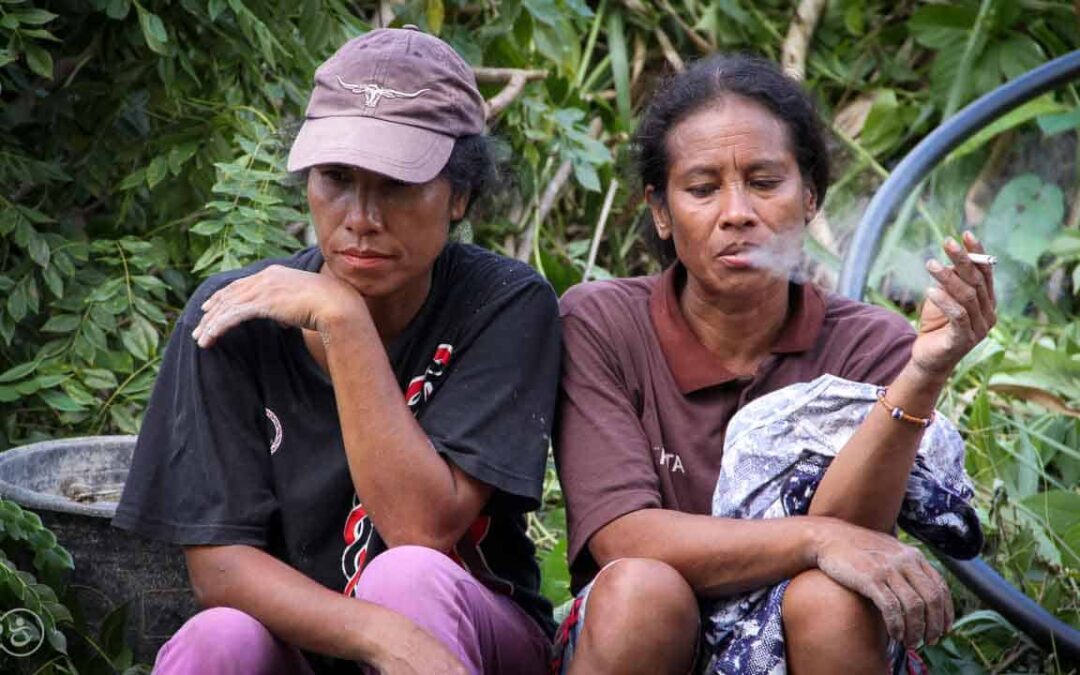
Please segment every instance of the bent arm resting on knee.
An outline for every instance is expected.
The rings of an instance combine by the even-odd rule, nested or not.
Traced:
[[[699,596],[716,597],[762,587],[790,577],[816,566],[817,552],[827,532],[843,525],[826,518],[802,517],[762,520],[742,520],[683,513],[664,509],[642,509],[617,518],[596,532],[589,541],[589,549],[597,563],[602,566],[618,558],[637,557],[661,560],[679,571]]]
[[[831,518],[810,516],[757,520],[726,519],[659,509],[642,509],[619,517],[599,530],[589,541],[589,549],[598,564],[603,565],[620,558],[648,558],[660,560],[679,572],[698,596],[711,599],[768,586],[815,568],[846,588],[870,599],[880,610],[891,635],[898,639],[917,634],[921,637],[928,624],[927,615],[944,617],[932,625],[949,625],[952,620],[952,607],[946,586],[918,551],[891,536]]]
[[[351,598],[330,590],[262,550],[251,546],[230,545],[226,546],[191,546],[184,549],[191,582],[197,598],[203,607],[227,606],[240,610],[255,618],[280,639],[303,650],[378,666],[404,654],[426,652],[453,664],[456,660],[441,644],[404,616],[375,604]]]

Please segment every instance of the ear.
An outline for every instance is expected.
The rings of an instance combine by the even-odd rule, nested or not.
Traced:
[[[817,214],[817,198],[814,190],[808,186],[804,186],[804,192],[803,197],[805,218],[805,222],[808,224]]]
[[[450,202],[450,221],[453,222],[463,219],[468,206],[469,194],[452,194]]]
[[[645,198],[650,209],[654,225],[658,235],[661,240],[668,240],[672,236],[671,232],[670,215],[668,210],[664,201],[656,191],[652,185],[647,185],[645,189]]]

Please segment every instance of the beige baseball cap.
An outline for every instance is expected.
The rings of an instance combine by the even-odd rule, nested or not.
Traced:
[[[315,83],[300,132],[292,145],[287,164],[288,171],[297,171],[321,164],[342,164],[364,168],[405,182],[420,183],[435,178],[446,164],[456,138],[482,133],[485,121],[484,104],[470,67],[451,47],[438,38],[411,28],[378,29],[349,41],[315,71]]]

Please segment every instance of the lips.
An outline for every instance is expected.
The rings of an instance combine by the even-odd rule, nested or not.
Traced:
[[[353,246],[348,246],[337,251],[338,256],[347,266],[360,269],[366,268],[375,267],[385,264],[394,258],[393,255],[373,249]]]
[[[755,248],[755,245],[743,242],[738,243],[732,243],[725,247],[715,256],[718,261],[727,267],[734,269],[747,269],[753,266],[748,254]]]

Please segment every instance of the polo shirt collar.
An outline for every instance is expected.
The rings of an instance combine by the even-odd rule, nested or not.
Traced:
[[[685,395],[701,389],[733,381],[738,377],[729,371],[701,344],[683,316],[678,300],[678,286],[685,277],[685,270],[680,263],[675,263],[659,276],[652,289],[649,306],[651,320],[657,335],[661,349],[681,392]],[[790,296],[792,307],[778,340],[771,351],[775,354],[797,353],[806,351],[814,345],[822,329],[825,313],[825,300],[820,291],[811,284],[797,284],[792,282]]]

